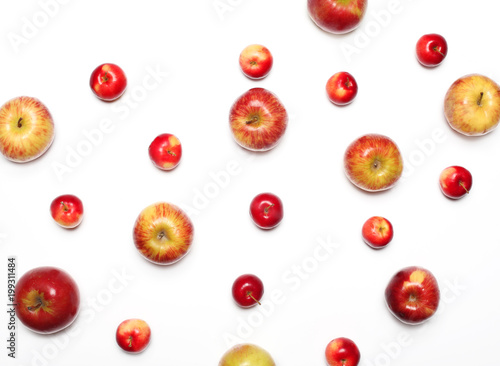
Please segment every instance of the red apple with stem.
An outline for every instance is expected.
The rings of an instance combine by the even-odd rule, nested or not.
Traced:
[[[20,278],[16,285],[15,294],[16,314],[19,320],[29,329],[38,333],[49,334],[57,332],[69,326],[76,318],[79,312],[80,300],[80,296],[78,286],[68,273],[58,268],[52,267],[38,267],[27,272]]]
[[[325,353],[326,361],[329,366],[357,366],[360,360],[360,352],[357,346],[353,341],[348,338],[340,337],[341,338],[336,338],[329,342],[326,348]]]
[[[127,86],[127,79],[123,70],[117,65],[110,63],[106,63],[98,66],[92,73],[90,79],[90,86],[95,95],[100,99],[106,101],[113,101],[119,98],[124,93]]]
[[[238,277],[234,282],[232,288],[232,295],[236,303],[241,307],[245,308],[249,308],[259,304],[264,292],[264,288],[263,283],[257,276],[250,274],[245,274]]]
[[[281,199],[277,196],[271,193],[262,193],[256,196],[255,196],[250,205],[250,215],[256,225],[262,229],[271,229],[279,225],[282,220],[284,215],[283,210],[283,205]]]
[[[472,185],[472,176],[470,172],[466,169],[460,166],[451,166],[444,169],[441,173],[439,179],[440,187],[444,195],[452,199],[458,199],[463,197],[470,192]]]
[[[393,231],[393,227],[390,221],[383,217],[378,216],[374,216],[366,220],[362,228],[362,236],[366,244],[375,249],[380,249],[385,247],[392,241],[394,233]]]
[[[150,343],[151,331],[150,327],[144,320],[138,319],[129,319],[124,321],[117,327],[116,334],[116,341],[120,348],[127,352],[134,353],[138,353],[144,351]]]
[[[251,79],[261,79],[267,76],[271,70],[273,63],[273,58],[271,52],[265,47],[261,45],[257,44],[247,46],[240,54],[239,61],[240,67],[245,76]]]
[[[52,216],[56,223],[65,228],[75,228],[82,222],[84,210],[82,201],[76,196],[69,194],[56,197],[52,202],[50,206],[51,217]]]
[[[337,105],[346,105],[352,102],[356,96],[358,91],[358,86],[355,79],[350,73],[346,72],[338,72],[331,77],[327,82],[326,89],[329,100],[333,103]]]
[[[336,34],[343,34],[351,31],[358,27],[366,12],[367,4],[367,0],[308,0],[308,11],[311,18],[316,24],[317,26],[325,31]]]
[[[150,159],[157,168],[168,171],[174,169],[179,163],[182,156],[182,147],[178,138],[172,134],[166,133],[156,137],[150,145],[148,150]]]
[[[446,56],[448,51],[448,47],[445,38],[438,34],[426,34],[421,37],[417,42],[416,47],[416,55],[419,62],[424,66],[429,67],[433,67],[437,66],[442,63]]]

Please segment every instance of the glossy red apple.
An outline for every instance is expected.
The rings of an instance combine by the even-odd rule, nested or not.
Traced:
[[[264,292],[264,288],[263,283],[257,276],[250,274],[245,274],[238,277],[234,282],[232,288],[232,295],[236,303],[241,307],[245,308],[249,308],[259,304]]]
[[[437,66],[442,63],[446,56],[448,51],[448,47],[445,38],[438,34],[426,34],[421,37],[417,42],[416,47],[416,55],[419,62],[424,66],[429,67],[433,67]]]
[[[75,228],[82,222],[84,210],[82,201],[77,197],[71,194],[67,194],[56,197],[52,202],[50,206],[51,217],[52,216],[56,223],[65,228]]]
[[[90,79],[90,86],[95,95],[100,99],[106,101],[113,101],[119,98],[124,93],[127,86],[127,79],[123,70],[117,65],[111,63],[107,63],[98,66],[92,73]]]
[[[129,319],[124,321],[117,327],[116,334],[116,342],[124,351],[132,353],[138,353],[144,351],[150,343],[151,331],[149,325],[144,320],[138,319]]]
[[[317,26],[328,32],[338,34],[343,34],[351,31],[358,27],[366,12],[367,4],[367,0],[308,0],[308,11],[310,16]]]
[[[247,46],[240,54],[239,61],[240,67],[245,76],[251,79],[261,79],[267,76],[271,70],[273,63],[273,58],[271,52],[265,47],[261,45],[257,44]]]
[[[325,352],[326,361],[329,366],[357,366],[360,360],[360,352],[357,346],[353,341],[349,339],[344,337],[340,337],[332,340],[327,346]]]
[[[466,169],[460,166],[451,166],[444,169],[441,173],[439,179],[440,187],[444,195],[452,199],[458,199],[463,197],[470,192],[472,185],[472,176],[470,172]]]
[[[422,323],[434,315],[438,307],[440,298],[440,292],[436,279],[430,271],[420,267],[415,266],[402,269],[393,276],[386,288],[385,293],[386,304],[393,315],[402,322],[413,325]]]
[[[179,163],[182,155],[182,147],[180,142],[178,138],[172,134],[165,133],[158,136],[152,142],[149,147],[149,155],[151,160],[156,167],[162,170],[166,170],[166,171],[174,169]]]
[[[285,108],[275,94],[263,88],[253,88],[242,95],[235,101],[231,108],[229,121],[231,130],[234,138],[239,145],[249,150],[256,151],[266,151],[275,147],[284,135],[288,122],[288,116]]]
[[[383,248],[389,244],[393,238],[393,227],[390,221],[383,217],[377,216],[373,216],[367,220],[364,224],[362,228],[362,236],[366,244],[375,249],[379,249]]]
[[[277,226],[282,220],[284,215],[282,202],[279,197],[271,193],[262,193],[253,198],[250,207],[250,215],[254,222],[259,228],[266,229],[271,229]]]
[[[78,314],[80,303],[80,296],[78,287],[76,283],[69,274],[62,270],[54,267],[38,267],[27,272],[21,277],[17,283],[15,291],[16,314],[19,320],[28,328],[33,331],[38,333],[49,334],[59,331],[67,327],[74,321]]]
[[[346,105],[352,102],[356,96],[358,91],[358,86],[355,79],[350,73],[346,72],[338,72],[331,77],[327,82],[326,87],[327,94],[330,101],[335,104],[340,105]]]

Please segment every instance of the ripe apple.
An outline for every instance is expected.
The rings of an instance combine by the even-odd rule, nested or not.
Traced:
[[[373,192],[386,190],[394,186],[401,176],[403,169],[403,159],[399,149],[395,142],[388,137],[376,134],[367,134],[359,138],[350,144],[346,150],[344,157],[344,166],[345,172],[349,180],[357,187],[367,191]]]
[[[393,238],[393,227],[389,220],[383,217],[377,216],[373,216],[367,220],[364,224],[362,228],[362,236],[366,244],[375,249],[379,249],[383,248],[389,244]]]
[[[127,79],[123,70],[117,65],[111,63],[107,63],[98,66],[92,73],[90,79],[90,86],[95,95],[100,99],[106,101],[113,101],[119,98],[125,91],[127,84]]]
[[[355,79],[350,73],[346,72],[338,72],[331,77],[327,82],[326,87],[327,94],[330,101],[335,104],[340,105],[346,105],[352,102],[356,96],[358,91],[358,86]]]
[[[437,281],[431,272],[426,269],[415,266],[411,266],[403,269],[396,273],[391,279],[386,288],[385,293],[386,304],[393,315],[398,319],[404,323],[413,325],[422,323],[430,318],[436,311],[438,307],[440,297],[440,293]]]
[[[351,340],[344,337],[334,339],[328,343],[325,351],[326,361],[329,366],[357,366],[360,360],[360,353],[358,348],[355,343]]]
[[[359,24],[365,15],[367,6],[367,0],[308,0],[308,11],[310,16],[317,26],[325,31],[336,34],[342,34],[347,33],[355,29]]]
[[[472,184],[472,176],[470,172],[466,169],[460,166],[450,166],[442,171],[439,178],[440,187],[444,195],[452,199],[457,199],[461,198],[470,192]]]
[[[241,307],[245,308],[249,308],[259,304],[264,292],[264,287],[262,282],[257,276],[250,274],[245,274],[238,277],[234,282],[232,288],[232,295],[236,303]]]
[[[14,162],[21,163],[27,162],[37,158],[47,151],[54,139],[54,125],[52,117],[46,106],[36,98],[21,96],[7,101],[0,109],[0,152],[8,159]]]
[[[144,351],[149,344],[151,335],[151,331],[149,325],[144,320],[138,319],[129,319],[124,321],[117,327],[116,334],[116,342],[124,351],[132,353],[138,353]]]
[[[283,210],[283,205],[281,199],[277,196],[271,193],[262,193],[253,198],[250,207],[250,214],[255,224],[262,229],[271,229],[279,225],[282,220],[284,215]]]
[[[489,78],[485,76],[477,74],[471,74],[458,79],[454,82],[446,93],[444,105],[445,116],[449,124],[455,131],[468,136],[478,136],[486,134],[494,130],[500,121],[500,89],[499,85]]]
[[[158,136],[152,142],[149,147],[149,155],[151,160],[156,167],[162,170],[166,170],[166,171],[174,169],[179,163],[182,155],[182,147],[180,142],[178,138],[171,134],[166,133]]]
[[[265,151],[274,148],[278,143],[284,134],[288,123],[288,115],[283,105],[275,94],[263,88],[253,88],[246,92],[237,99],[232,106],[230,112],[230,128],[237,143],[241,146],[249,150],[258,151]]]
[[[194,229],[191,221],[184,211],[172,204],[163,202],[159,202],[146,207],[140,214],[136,220],[133,231],[133,237],[134,243],[141,255],[151,262],[162,265],[169,265],[178,261],[186,255],[190,249],[193,239]]]
[[[445,58],[447,54],[448,48],[445,38],[438,34],[426,34],[421,37],[417,42],[416,47],[416,55],[419,62],[424,66],[429,67],[433,67],[437,66],[442,63]]]
[[[271,356],[267,351],[260,347],[256,345],[250,344],[240,344],[231,348],[224,354],[219,363],[219,366],[276,366],[275,362]]]
[[[52,202],[50,207],[50,211],[52,216],[56,223],[65,228],[75,228],[82,222],[84,213],[82,201],[77,197],[70,194],[57,196]]]
[[[239,58],[239,62],[241,69],[245,76],[251,79],[261,79],[267,76],[272,68],[273,62],[273,58],[271,52],[265,47],[261,45],[257,44],[253,44],[246,47],[241,53]]]
[[[17,282],[15,294],[16,312],[18,318],[26,327],[35,332],[45,334],[50,334],[61,330],[67,327],[74,321],[78,314],[80,302],[80,297],[79,290],[75,281],[63,270],[53,267],[39,267],[26,272]]]

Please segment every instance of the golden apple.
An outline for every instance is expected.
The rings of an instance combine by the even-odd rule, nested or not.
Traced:
[[[221,359],[218,366],[275,366],[275,362],[271,356],[267,351],[260,347],[252,344],[240,344],[233,347],[226,352]]]

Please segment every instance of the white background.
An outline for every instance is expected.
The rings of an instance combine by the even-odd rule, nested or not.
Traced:
[[[6,279],[6,256],[17,255],[19,276],[33,267],[52,265],[66,269],[79,284],[82,300],[82,314],[68,331],[49,336],[36,335],[19,324],[17,360],[6,357],[7,316],[3,310],[0,317],[1,365],[87,365],[91,364],[216,365],[229,345],[223,337],[229,333],[268,349],[279,365],[324,365],[324,347],[333,338],[343,336],[353,339],[361,350],[363,365],[498,365],[499,313],[498,238],[499,130],[480,138],[467,138],[452,131],[443,117],[443,98],[451,82],[468,73],[482,73],[500,82],[498,39],[499,1],[370,0],[367,15],[358,30],[343,36],[332,36],[318,29],[307,16],[306,1],[223,0],[231,9],[220,16],[209,1],[70,1],[63,5],[22,44],[15,48],[9,40],[13,33],[23,38],[24,18],[32,21],[42,9],[37,0],[0,3],[1,103],[19,95],[36,96],[48,106],[55,120],[56,138],[49,152],[34,162],[19,165],[0,158],[0,226],[3,275]],[[160,267],[145,261],[137,252],[132,241],[132,228],[139,211],[158,200],[198,209],[189,211],[195,226],[195,242],[189,255],[171,267]],[[233,140],[228,127],[228,110],[235,99],[249,88],[265,87],[277,94],[290,114],[289,127],[279,147],[262,155],[242,150]],[[406,161],[405,176],[394,189],[380,194],[366,194],[355,188],[344,176],[341,159],[348,144],[360,135],[373,132],[387,135],[397,142]],[[410,327],[398,322],[385,307],[383,293],[391,274],[411,264],[429,268],[439,280],[443,296],[440,313],[425,325]],[[278,290],[285,299],[264,317],[262,309],[240,310],[233,302],[230,291],[233,280],[242,273],[254,273],[264,281],[266,301]],[[124,98],[114,103],[104,103],[95,98],[87,84],[93,68],[104,62],[118,63],[126,72],[130,83]],[[266,190],[278,194],[284,202],[285,218],[279,227],[266,233],[253,225],[247,211],[252,197]],[[141,317],[152,326],[152,343],[144,353],[134,356],[121,352],[113,336],[122,319]],[[172,172],[161,172],[150,163],[147,148],[156,135],[167,132],[177,134],[183,145],[182,163]],[[265,44],[274,55],[274,69],[266,79],[256,82],[245,78],[238,68],[240,50],[252,43]],[[51,200],[64,192],[78,195],[85,204],[85,220],[76,230],[66,231],[55,224],[48,213]],[[446,200],[436,183],[441,170],[450,165],[461,165],[470,170],[475,180],[470,195],[459,201]],[[446,61],[436,69],[422,68],[415,59],[414,46],[420,35],[435,32],[444,35],[450,48]],[[58,180],[53,165],[65,163],[69,151],[86,140],[84,132],[96,129],[104,118],[113,120],[113,130],[85,157]],[[328,102],[324,89],[327,79],[337,71],[348,71],[356,77],[360,90],[354,103],[341,109]],[[395,238],[388,248],[374,252],[361,241],[360,232],[363,222],[372,215],[386,216],[395,226]],[[168,74],[126,116],[117,112],[127,98],[141,97],[141,84],[151,68]],[[213,187],[213,174],[225,171],[228,165],[238,165],[228,184],[203,203],[197,193]],[[334,242],[339,247],[314,269],[314,254],[320,240]],[[122,271],[128,275],[127,284],[110,296],[110,285]],[[301,279],[290,272],[294,266],[305,267],[312,273]],[[388,13],[390,2],[397,5],[389,20],[376,20],[375,13]],[[341,49],[346,45],[359,48],[349,60]],[[241,323],[260,323],[241,334]],[[6,287],[2,284],[1,301],[6,304]]]

